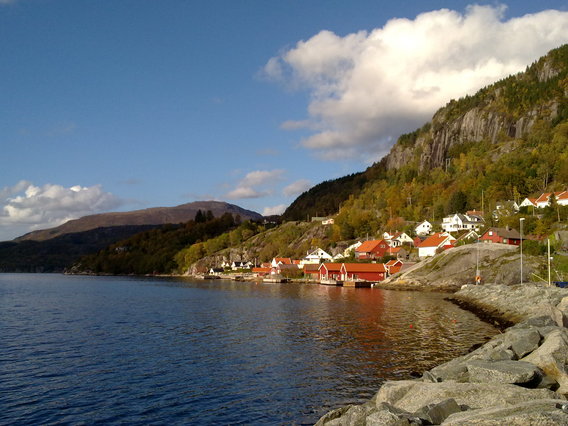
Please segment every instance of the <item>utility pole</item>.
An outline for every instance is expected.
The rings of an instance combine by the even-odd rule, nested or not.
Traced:
[[[547,242],[547,246],[548,264],[548,286],[551,286],[551,263],[550,244],[550,240],[548,237]]]
[[[520,218],[520,268],[520,283],[523,284],[523,223],[525,219],[526,218]]]

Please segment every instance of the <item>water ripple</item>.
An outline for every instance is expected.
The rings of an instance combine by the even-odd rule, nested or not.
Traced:
[[[0,423],[63,424],[97,423],[114,424],[299,424],[312,423],[327,410],[344,404],[359,403],[373,395],[384,380],[406,378],[413,373],[465,352],[468,347],[496,333],[493,328],[443,300],[443,295],[301,285],[263,285],[229,282],[193,282],[186,280],[0,274],[0,328],[3,334],[0,353]]]

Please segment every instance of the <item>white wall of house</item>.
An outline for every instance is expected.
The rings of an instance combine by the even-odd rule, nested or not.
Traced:
[[[430,234],[432,230],[432,226],[430,222],[426,221],[424,221],[415,227],[415,231],[418,236],[425,236]]]
[[[420,258],[434,256],[438,247],[419,247],[418,249]]]

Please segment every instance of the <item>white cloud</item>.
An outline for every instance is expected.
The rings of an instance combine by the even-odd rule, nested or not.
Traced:
[[[270,207],[265,207],[263,210],[263,216],[281,215],[286,209],[288,207],[284,204],[281,204],[276,206]]]
[[[283,194],[289,197],[298,195],[311,188],[312,184],[309,180],[305,179],[301,179],[287,186],[283,190]]]
[[[229,199],[244,199],[261,198],[269,195],[273,192],[266,188],[282,179],[284,172],[283,170],[277,169],[278,170],[266,171],[253,171],[246,174],[244,178],[239,181],[235,189],[227,193],[226,196]],[[263,190],[258,189],[257,187],[263,188]]]
[[[238,187],[226,194],[227,199],[245,199],[262,198],[271,194],[267,191],[258,191],[250,187]]]
[[[348,157],[368,160],[370,156],[377,158],[385,154],[400,134],[414,130],[430,119],[433,113],[451,99],[474,93],[479,88],[522,70],[540,56],[566,42],[568,31],[568,12],[550,10],[507,20],[503,19],[507,6],[475,6],[468,6],[464,14],[446,9],[424,13],[413,19],[392,19],[383,26],[369,32],[363,31],[341,37],[329,31],[323,31],[268,61],[263,70],[266,76],[290,86],[306,90],[311,94],[308,109],[309,120],[287,121],[280,126],[285,129],[310,128],[316,132],[302,141],[303,146],[315,150],[324,158],[339,159]]]
[[[12,187],[5,187],[0,190],[0,231],[4,234],[9,234],[12,228],[22,229],[23,225],[27,231],[57,226],[67,221],[87,215],[107,211],[117,207],[122,203],[119,199],[110,193],[104,191],[100,185],[84,187],[78,185],[67,188],[60,185],[48,184],[38,187],[27,181],[22,181]]]

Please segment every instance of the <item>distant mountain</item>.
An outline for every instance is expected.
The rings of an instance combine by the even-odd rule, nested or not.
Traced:
[[[230,212],[233,216],[240,216],[242,220],[261,220],[263,216],[253,211],[247,210],[232,204],[216,201],[198,201],[173,207],[160,207],[124,212],[105,213],[86,216],[75,220],[71,220],[57,227],[49,229],[34,231],[13,240],[17,242],[28,241],[44,241],[67,234],[83,232],[99,228],[126,226],[176,224],[193,220],[200,209],[204,213],[210,210],[216,218]]]

